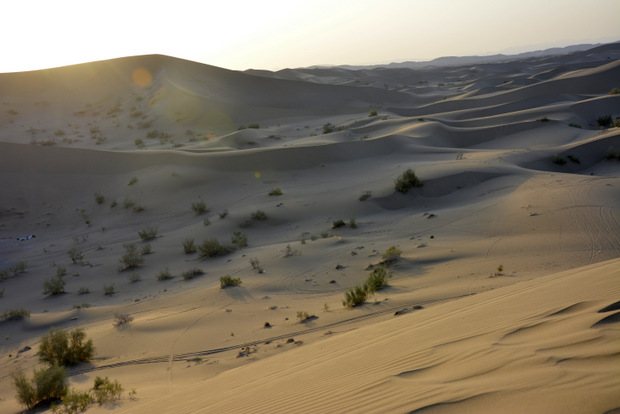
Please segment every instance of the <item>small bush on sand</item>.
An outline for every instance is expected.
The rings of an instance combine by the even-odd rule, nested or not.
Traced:
[[[137,273],[131,273],[133,274],[129,275],[129,282],[131,283],[135,283],[140,281],[141,279],[141,275]]]
[[[205,202],[201,200],[200,200],[196,202],[192,202],[191,207],[192,211],[197,215],[206,214],[209,210],[207,207]]]
[[[30,311],[22,307],[23,308],[15,309],[10,309],[3,312],[0,316],[0,320],[18,320],[26,317],[30,317]]]
[[[255,270],[259,273],[264,273],[264,270],[260,264],[259,259],[257,258],[251,258],[250,261],[251,266],[253,270]]]
[[[121,257],[120,261],[123,266],[121,269],[121,271],[129,269],[134,269],[145,263],[144,262],[144,259],[138,250],[137,244],[132,242],[130,243],[125,243],[123,246],[127,252]]]
[[[128,186],[131,186],[137,183],[138,182],[138,178],[134,176],[135,177],[132,177],[128,183]]]
[[[554,164],[560,165],[564,165],[566,164],[566,160],[562,157],[556,154],[553,158],[552,161]]]
[[[95,192],[94,195],[95,200],[97,204],[103,204],[105,201],[105,197],[99,192]]]
[[[37,369],[33,373],[33,378],[28,379],[20,367],[13,371],[10,375],[16,390],[16,398],[19,403],[27,407],[28,410],[33,409],[37,404],[49,402],[63,398],[67,394],[66,371],[64,367],[54,365],[50,367]]]
[[[542,117],[537,119],[537,121],[542,122],[548,122],[549,120],[547,116],[546,115]]]
[[[373,111],[372,109],[369,113],[369,117],[373,117],[378,115],[377,111],[373,109]]]
[[[76,414],[85,411],[95,401],[92,395],[88,392],[81,392],[74,389],[69,389],[66,395],[62,399],[62,406],[54,405],[52,408],[52,413],[56,414]]]
[[[392,277],[392,275],[387,273],[386,267],[380,266],[373,269],[366,281],[365,286],[367,293],[373,293],[387,285],[387,279]]]
[[[258,210],[251,214],[251,216],[252,220],[259,221],[263,221],[267,220],[267,216],[265,212],[261,210]]]
[[[113,295],[116,291],[115,292],[115,287],[113,283],[109,284],[104,284],[103,287],[103,291],[105,296]]]
[[[242,280],[239,278],[234,278],[229,275],[225,275],[225,276],[220,277],[220,285],[221,289],[223,289],[227,287],[231,287],[238,286],[242,284]]]
[[[203,241],[203,243],[199,245],[199,257],[214,257],[226,255],[234,251],[234,247],[222,245],[217,238],[211,238]]]
[[[385,253],[382,256],[383,262],[388,265],[396,262],[400,257],[403,251],[399,249],[395,246],[391,246],[391,247],[387,249]]]
[[[72,263],[82,263],[84,257],[83,252],[79,249],[75,247],[72,247],[67,253],[69,257],[72,261]]]
[[[396,191],[406,194],[411,188],[417,188],[423,186],[423,182],[417,177],[412,169],[408,169],[403,173],[395,181],[395,187]]]
[[[149,243],[145,243],[140,250],[140,253],[142,256],[147,255],[152,253],[152,248],[150,244]]]
[[[186,238],[183,242],[183,249],[185,254],[191,254],[196,252],[197,248],[194,242],[194,238]]]
[[[127,325],[132,321],[133,321],[133,316],[132,316],[128,314],[115,313],[113,321],[113,326],[116,327],[121,327]]]
[[[71,331],[59,330],[52,328],[49,333],[42,336],[38,354],[40,361],[51,365],[68,366],[90,361],[94,357],[95,349],[91,339],[85,341],[86,335],[83,329],[78,328]]]
[[[345,292],[345,298],[343,301],[343,306],[347,308],[352,308],[362,303],[366,300],[367,294],[366,290],[361,286],[355,286],[355,287]]]
[[[100,405],[114,401],[120,399],[123,388],[120,383],[116,380],[112,381],[107,378],[109,377],[102,378],[97,376],[94,382],[93,392],[95,401]]]
[[[578,128],[582,128],[580,124],[575,122],[572,122],[570,123],[569,124],[570,127]]]
[[[198,268],[193,268],[183,272],[182,276],[184,280],[188,280],[192,279],[197,276],[204,274],[204,273],[205,272]]]
[[[333,224],[332,229],[334,229],[346,226],[346,224],[342,219],[338,219],[340,220],[333,221]]]
[[[247,236],[246,234],[240,231],[234,231],[231,240],[232,245],[237,249],[245,247],[248,245],[248,241]]]
[[[620,94],[620,88],[613,88],[609,93],[609,95],[611,95]]]
[[[606,160],[610,160],[617,159],[620,161],[620,149],[616,149],[613,147],[609,147],[606,152],[605,157]]]
[[[360,201],[364,201],[370,198],[372,195],[371,191],[367,190],[366,190],[360,195],[359,200]]]
[[[311,317],[306,311],[297,311],[297,317],[300,323],[303,323]]]
[[[269,196],[280,196],[284,194],[280,188],[274,188],[269,192]]]
[[[568,154],[567,157],[571,162],[575,163],[580,164],[580,160],[575,156],[571,154]]]
[[[137,232],[142,241],[148,241],[156,239],[158,234],[158,227],[148,225],[143,229]]]
[[[612,119],[611,115],[603,115],[605,116],[599,116],[597,119],[597,123],[600,125],[598,126],[604,127],[608,126],[612,123]]]
[[[44,281],[44,285],[43,294],[47,296],[59,295],[65,292],[64,288],[66,283],[64,280],[62,275],[58,275]]]
[[[157,276],[157,280],[160,281],[168,280],[173,278],[173,275],[169,272],[169,268],[167,267],[166,267],[160,271]]]

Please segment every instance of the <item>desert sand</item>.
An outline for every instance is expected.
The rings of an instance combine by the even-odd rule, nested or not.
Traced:
[[[69,369],[69,386],[86,391],[97,375],[119,380],[126,390],[118,403],[91,407],[87,412],[150,413],[360,413],[613,413],[620,412],[620,132],[620,94],[609,93],[620,86],[620,43],[580,52],[467,66],[354,70],[325,68],[238,72],[160,55],[130,57],[39,71],[0,74],[0,272],[0,312],[26,308],[30,317],[0,320],[0,413],[21,413],[9,375],[18,365],[28,372],[40,365],[36,353],[41,336],[52,328],[83,328],[97,349],[95,360]],[[363,283],[391,245],[403,252],[389,268],[389,284],[352,310],[342,306],[345,291]],[[183,241],[215,238],[228,244],[235,231],[247,235],[247,246],[213,259],[184,251]],[[137,269],[120,270],[124,243],[151,249]],[[424,183],[405,194],[395,191],[394,180],[410,167]],[[44,295],[44,283],[65,267],[65,294]],[[219,278],[226,275],[243,280],[240,286],[221,289]],[[115,314],[128,314],[134,319],[122,327],[113,326]],[[158,235],[146,243],[138,234],[150,226]],[[187,280],[181,275],[192,268],[205,272]],[[73,264],[69,250],[83,252],[83,259]],[[191,204],[202,202],[208,210],[197,215]],[[26,264],[24,273],[10,272],[20,261]],[[313,316],[301,323],[298,311]],[[157,279],[166,268],[172,278]],[[250,265],[257,258],[262,272]]]

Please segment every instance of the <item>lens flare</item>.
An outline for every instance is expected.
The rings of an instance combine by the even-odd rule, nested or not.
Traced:
[[[132,79],[135,84],[141,87],[145,87],[149,85],[152,80],[152,76],[150,72],[146,69],[142,67],[138,67],[133,70],[132,75]]]

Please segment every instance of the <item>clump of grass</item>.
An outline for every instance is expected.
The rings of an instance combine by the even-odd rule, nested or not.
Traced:
[[[257,210],[251,214],[251,216],[252,220],[259,221],[264,221],[268,218],[265,212],[261,210]]]
[[[598,126],[604,127],[608,126],[612,123],[612,119],[611,115],[603,115],[605,116],[599,116],[597,119],[597,123],[600,125]]]
[[[0,320],[18,320],[26,317],[30,317],[30,311],[22,307],[23,308],[15,309],[10,309],[3,312],[0,316]]]
[[[251,258],[250,261],[251,266],[253,270],[255,270],[259,273],[264,273],[264,269],[261,266],[258,258]]]
[[[548,122],[549,120],[547,116],[546,115],[542,117],[537,119],[537,121],[544,122]]]
[[[185,254],[191,254],[196,252],[197,251],[197,247],[196,246],[193,238],[186,238],[183,242],[183,249]]]
[[[121,257],[120,261],[123,266],[121,269],[121,271],[129,269],[134,269],[144,264],[144,259],[138,250],[137,244],[132,242],[123,244],[124,249],[125,247],[126,253]]]
[[[113,322],[113,326],[118,328],[119,327],[125,326],[129,324],[134,319],[132,315],[120,313],[116,312],[114,316]]]
[[[609,147],[606,152],[605,157],[605,159],[609,160],[618,159],[620,162],[620,149],[614,149],[614,147]]]
[[[351,217],[349,221],[349,227],[354,229],[358,227],[357,224],[355,217]]]
[[[580,160],[575,156],[571,154],[568,154],[567,157],[571,162],[575,163],[580,164]]]
[[[368,293],[373,293],[387,285],[387,279],[392,277],[391,273],[388,275],[386,268],[382,266],[380,266],[373,269],[365,283],[365,288]]]
[[[395,263],[400,257],[403,251],[399,249],[395,246],[390,246],[382,256],[383,262],[388,265],[391,264]]]
[[[238,286],[242,284],[242,280],[239,278],[234,278],[229,275],[225,275],[225,276],[220,277],[220,285],[221,289],[223,289],[227,287],[233,287]]]
[[[291,247],[290,244],[286,246],[284,257],[286,257],[285,258],[293,256],[297,256],[301,255],[301,252],[298,250]]]
[[[373,111],[372,109],[369,113],[369,117],[373,117],[378,115],[377,111],[373,109]]]
[[[346,226],[346,224],[342,219],[338,219],[340,220],[333,221],[333,224],[332,229],[334,229]]]
[[[205,272],[198,268],[192,268],[182,273],[182,276],[184,280],[189,280],[197,276],[204,274],[204,273]]]
[[[370,198],[372,195],[371,191],[367,190],[366,190],[360,195],[359,200],[360,201],[364,201]]]
[[[226,255],[232,252],[235,249],[232,247],[223,245],[219,242],[217,238],[212,238],[206,239],[198,246],[199,252],[199,257],[214,257]]]
[[[553,158],[552,161],[554,164],[560,165],[564,165],[566,164],[566,160],[562,157],[556,154]]]
[[[210,211],[209,210],[206,205],[206,203],[202,200],[200,200],[196,202],[192,202],[191,207],[192,211],[197,215],[201,215],[206,213]]]
[[[271,196],[279,196],[283,195],[283,193],[281,189],[279,188],[275,188],[271,190],[268,195]]]
[[[251,123],[253,124],[248,124],[248,126],[246,127],[254,129],[259,129],[260,127],[261,126],[257,123]]]
[[[20,261],[0,271],[0,281],[1,281],[5,280],[11,276],[15,277],[16,276],[25,272],[26,266],[26,262],[22,261]]]
[[[99,192],[95,192],[94,195],[95,200],[97,204],[103,204],[105,200],[105,197]]]
[[[396,191],[406,194],[411,188],[417,188],[423,186],[423,182],[417,177],[412,169],[408,169],[397,178],[394,183]]]
[[[90,293],[90,291],[88,287],[80,287],[78,291],[78,294],[81,295]]]
[[[144,141],[142,139],[138,138],[134,140],[134,144],[139,148],[144,148],[145,146]]]
[[[104,284],[103,287],[103,291],[105,296],[114,295],[112,294],[116,293],[115,287],[113,283],[109,284]]]
[[[581,129],[582,128],[580,124],[575,122],[570,122],[569,125],[570,127],[579,128]]]
[[[58,275],[44,281],[44,285],[43,294],[49,296],[59,295],[65,292],[64,288],[66,284],[64,280],[62,275]]]
[[[84,254],[81,250],[75,247],[72,247],[67,253],[69,257],[72,261],[72,263],[83,263]]]
[[[246,234],[240,231],[234,231],[231,240],[232,245],[237,249],[245,247],[248,245],[248,241],[247,236]]]
[[[613,88],[609,93],[609,95],[611,95],[620,94],[620,88]]]
[[[140,250],[141,255],[143,256],[152,253],[152,249],[150,244],[149,243],[145,243]]]
[[[131,283],[135,283],[141,280],[141,275],[137,273],[133,273],[129,275],[129,282]]]
[[[168,280],[173,278],[173,275],[169,272],[169,268],[167,267],[166,267],[160,271],[157,276],[157,280],[159,281],[163,281]]]
[[[135,177],[132,177],[128,183],[128,186],[131,186],[137,183],[138,182],[138,178],[134,176]]]
[[[10,373],[10,375],[16,392],[16,400],[21,404],[27,407],[28,410],[32,410],[40,403],[61,399],[67,394],[66,373],[66,369],[60,366],[52,365],[53,366],[35,369],[32,378],[28,379],[20,367]]]
[[[156,239],[158,235],[158,227],[149,225],[142,229],[143,230],[138,231],[138,234],[142,241],[148,241]]]
[[[352,308],[357,306],[361,304],[365,301],[367,297],[367,293],[363,286],[356,286],[355,287],[345,292],[345,297],[343,301],[343,306],[347,308]]]
[[[306,311],[297,311],[297,317],[300,323],[303,323],[311,317]]]
[[[101,405],[105,403],[111,402],[120,399],[123,389],[120,383],[116,380],[112,381],[107,378],[102,378],[97,376],[94,382],[94,386],[92,390],[96,402]]]

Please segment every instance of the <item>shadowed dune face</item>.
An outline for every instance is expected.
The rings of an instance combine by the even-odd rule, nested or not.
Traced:
[[[118,412],[260,412],[484,412],[496,407],[516,410],[526,404],[529,412],[605,412],[618,407],[617,350],[611,349],[618,339],[617,286],[620,226],[620,94],[608,94],[620,85],[619,44],[584,52],[454,67],[349,69],[329,68],[242,73],[164,56],[140,56],[26,73],[0,74],[0,312],[26,308],[31,316],[0,321],[0,372],[36,367],[38,339],[52,327],[83,327],[94,340],[100,358],[69,373],[71,386],[82,387],[97,375],[119,378],[127,389],[137,388],[140,400],[119,402]],[[389,284],[352,309],[342,307],[344,292],[362,284],[378,264],[389,264]],[[7,374],[0,376],[0,412],[19,411]],[[394,181],[410,168],[424,184],[399,193]],[[43,295],[44,282],[64,272],[64,294]],[[133,242],[143,261],[130,270],[122,257]],[[130,314],[134,319],[120,330],[112,324],[115,313]],[[239,286],[220,289],[220,276],[243,281]],[[392,263],[383,256],[392,245],[402,252]],[[222,250],[210,255],[205,241],[219,240]]]

